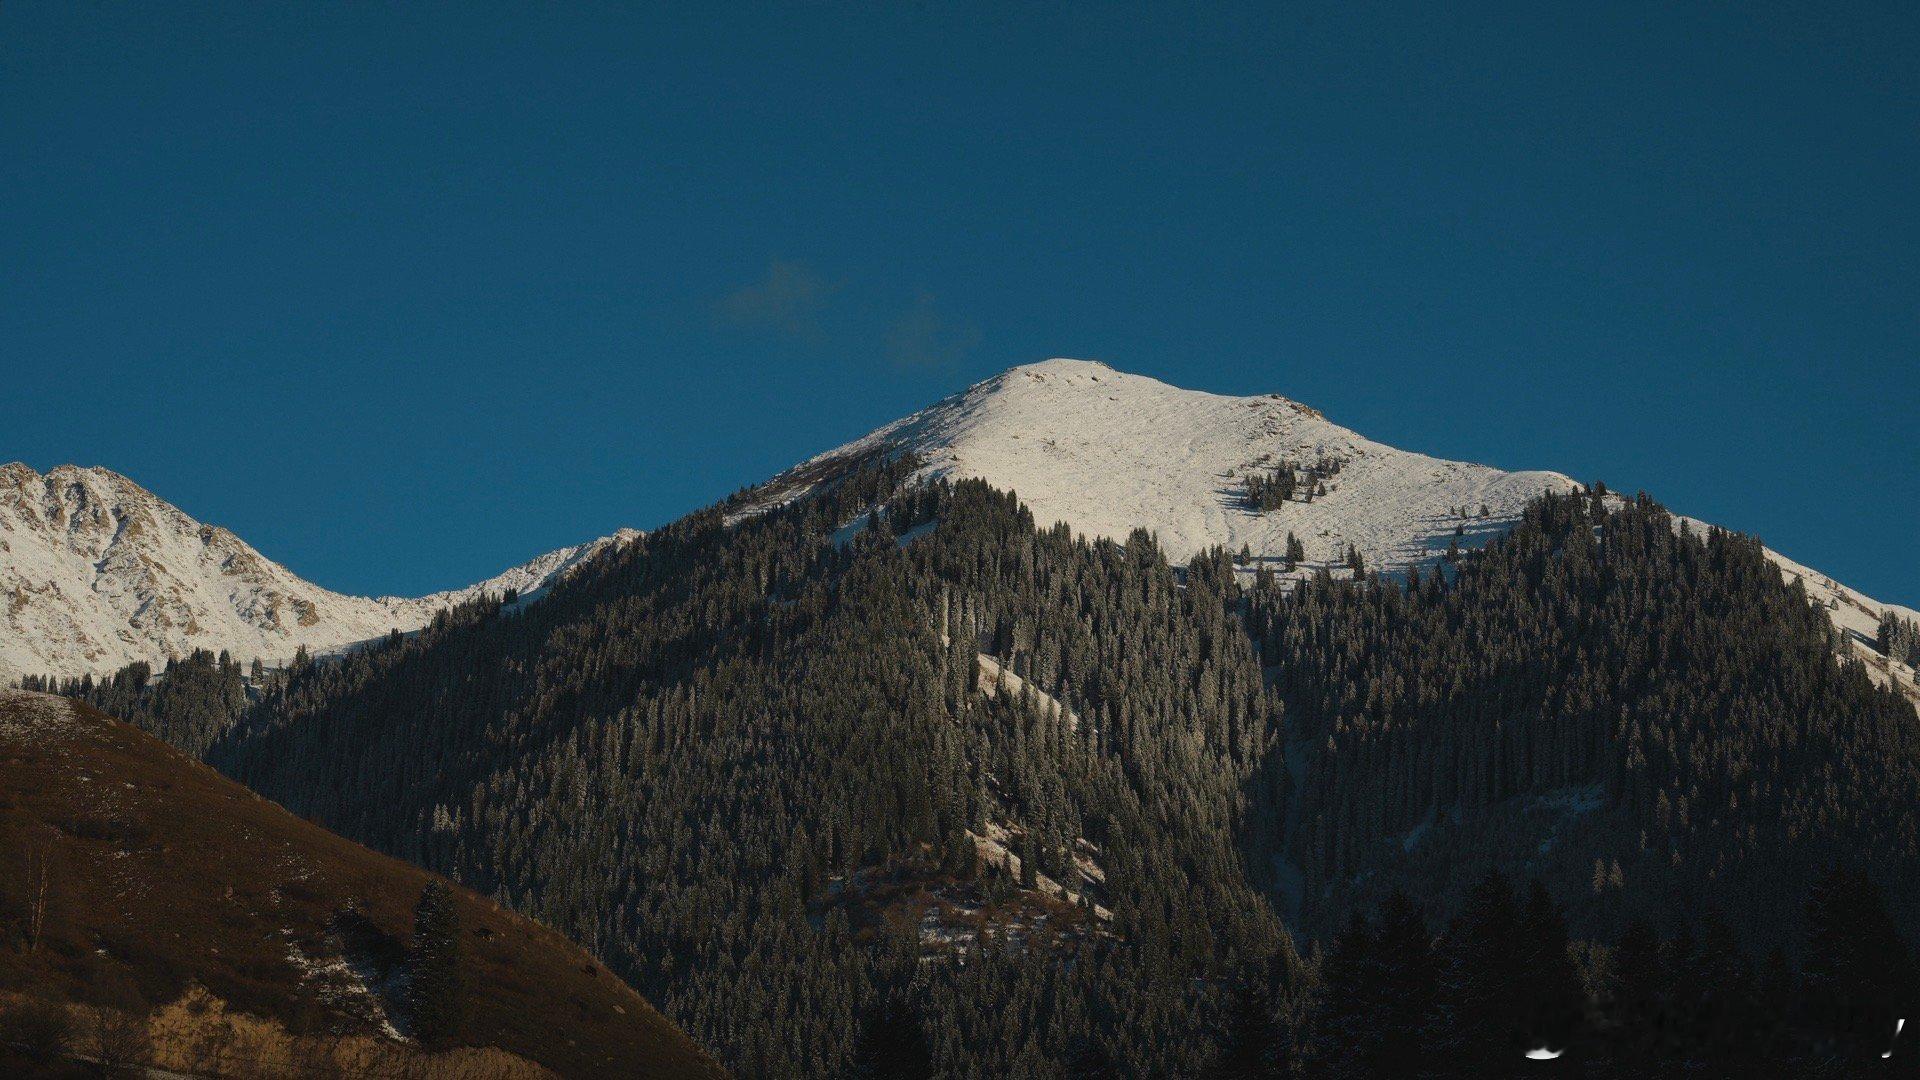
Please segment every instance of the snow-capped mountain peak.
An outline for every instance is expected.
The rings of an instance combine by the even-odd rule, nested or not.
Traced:
[[[630,531],[554,552],[467,588],[416,598],[346,596],[314,585],[267,558],[229,530],[199,522],[130,479],[107,468],[61,465],[43,475],[18,462],[0,465],[0,683],[23,674],[75,675],[110,671],[135,659],[158,663],[198,648],[227,651],[240,660],[284,661],[301,647],[323,654],[397,629],[416,630],[438,611],[483,592],[533,592],[580,561],[633,535]]]
[[[1280,558],[1290,532],[1302,542],[1310,564],[1340,563],[1352,546],[1371,567],[1393,570],[1429,560],[1446,549],[1459,527],[1471,535],[1493,532],[1541,491],[1575,489],[1575,481],[1553,472],[1512,472],[1401,451],[1334,424],[1312,407],[1274,394],[1243,398],[1188,390],[1092,361],[1055,359],[1014,368],[804,464],[789,476],[815,475],[835,461],[863,459],[877,453],[914,453],[928,477],[977,477],[1019,494],[1043,524],[1061,520],[1085,535],[1123,539],[1135,528],[1147,528],[1176,562],[1214,545]],[[1246,479],[1285,466],[1322,468],[1326,492],[1261,511],[1247,502]]]
[[[1452,543],[1472,547],[1506,530],[1534,496],[1581,486],[1560,472],[1504,470],[1398,450],[1335,424],[1311,406],[1274,394],[1238,397],[1184,389],[1091,360],[1055,359],[1016,367],[782,473],[748,499],[747,512],[792,499],[857,462],[912,453],[922,462],[921,477],[976,478],[1018,494],[1042,525],[1063,521],[1082,535],[1123,540],[1136,528],[1147,529],[1176,563],[1212,546],[1251,553],[1255,566],[1279,568],[1292,535],[1306,552],[1297,574],[1342,567],[1351,549],[1372,569],[1393,573],[1436,561]],[[1866,647],[1884,610],[1920,619],[1912,610],[1884,604],[1771,551],[1785,578],[1798,578],[1880,676],[1912,690],[1913,672],[1885,663]],[[1263,510],[1248,498],[1247,478],[1294,468],[1303,491]]]

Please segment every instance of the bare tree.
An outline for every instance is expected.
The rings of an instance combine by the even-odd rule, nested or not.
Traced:
[[[47,852],[43,848],[35,850],[29,857],[29,880],[32,897],[29,904],[28,921],[28,951],[36,951],[43,932],[49,887],[50,872]]]

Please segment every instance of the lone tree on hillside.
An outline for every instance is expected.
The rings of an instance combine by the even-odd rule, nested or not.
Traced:
[[[464,990],[460,970],[460,925],[450,888],[437,881],[427,884],[415,908],[413,941],[409,961],[408,1003],[414,1034],[424,1043],[441,1043],[450,1039],[460,1023],[464,1008]]]

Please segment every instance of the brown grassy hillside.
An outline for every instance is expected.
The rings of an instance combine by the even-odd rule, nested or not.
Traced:
[[[431,1055],[404,1036],[403,975],[414,905],[433,875],[364,848],[293,815],[135,729],[65,699],[0,690],[0,1014],[24,1001],[56,1002],[73,1017],[77,1052],[97,1053],[102,1018],[137,1021],[152,1063],[207,1075],[525,1075],[699,1077],[722,1075],[709,1058],[637,994],[564,938],[469,892],[456,889],[466,1009],[453,1038]]]

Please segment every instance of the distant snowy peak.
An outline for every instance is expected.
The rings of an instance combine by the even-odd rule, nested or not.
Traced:
[[[511,590],[523,598],[535,593],[563,577],[574,568],[610,548],[623,546],[642,535],[640,530],[621,528],[611,535],[581,544],[555,550],[475,584],[410,600],[387,597],[380,598],[381,603],[427,605],[436,609],[453,606],[485,594],[503,594]]]
[[[107,469],[60,466],[42,476],[22,463],[0,465],[0,683],[27,673],[70,675],[110,671],[135,659],[158,663],[196,649],[225,650],[238,658],[281,662],[303,646],[315,653],[331,652],[395,629],[410,630],[424,625],[438,611],[483,592],[531,592],[608,546],[625,542],[631,532],[556,551],[474,586],[421,598],[368,598],[338,594],[303,580],[222,527],[204,525],[126,477]]]
[[[1454,542],[1473,547],[1510,528],[1529,500],[1546,491],[1571,491],[1581,486],[1560,472],[1512,472],[1397,450],[1333,423],[1312,407],[1275,395],[1237,397],[1187,390],[1090,361],[1055,359],[1008,370],[943,401],[797,466],[750,494],[743,513],[789,501],[859,462],[911,453],[923,462],[921,477],[976,478],[1018,494],[1042,525],[1060,521],[1084,535],[1122,540],[1137,527],[1147,529],[1175,562],[1214,546],[1248,551],[1269,567],[1283,558],[1289,533],[1299,539],[1308,558],[1301,571],[1341,566],[1350,547],[1372,568],[1394,572],[1434,561]],[[1770,551],[1785,576],[1798,578],[1858,645],[1870,637],[1884,605]],[[1326,464],[1331,472],[1311,502],[1298,497],[1263,512],[1249,503],[1245,481],[1285,463],[1298,468]],[[1912,672],[1881,670],[1910,689]]]

